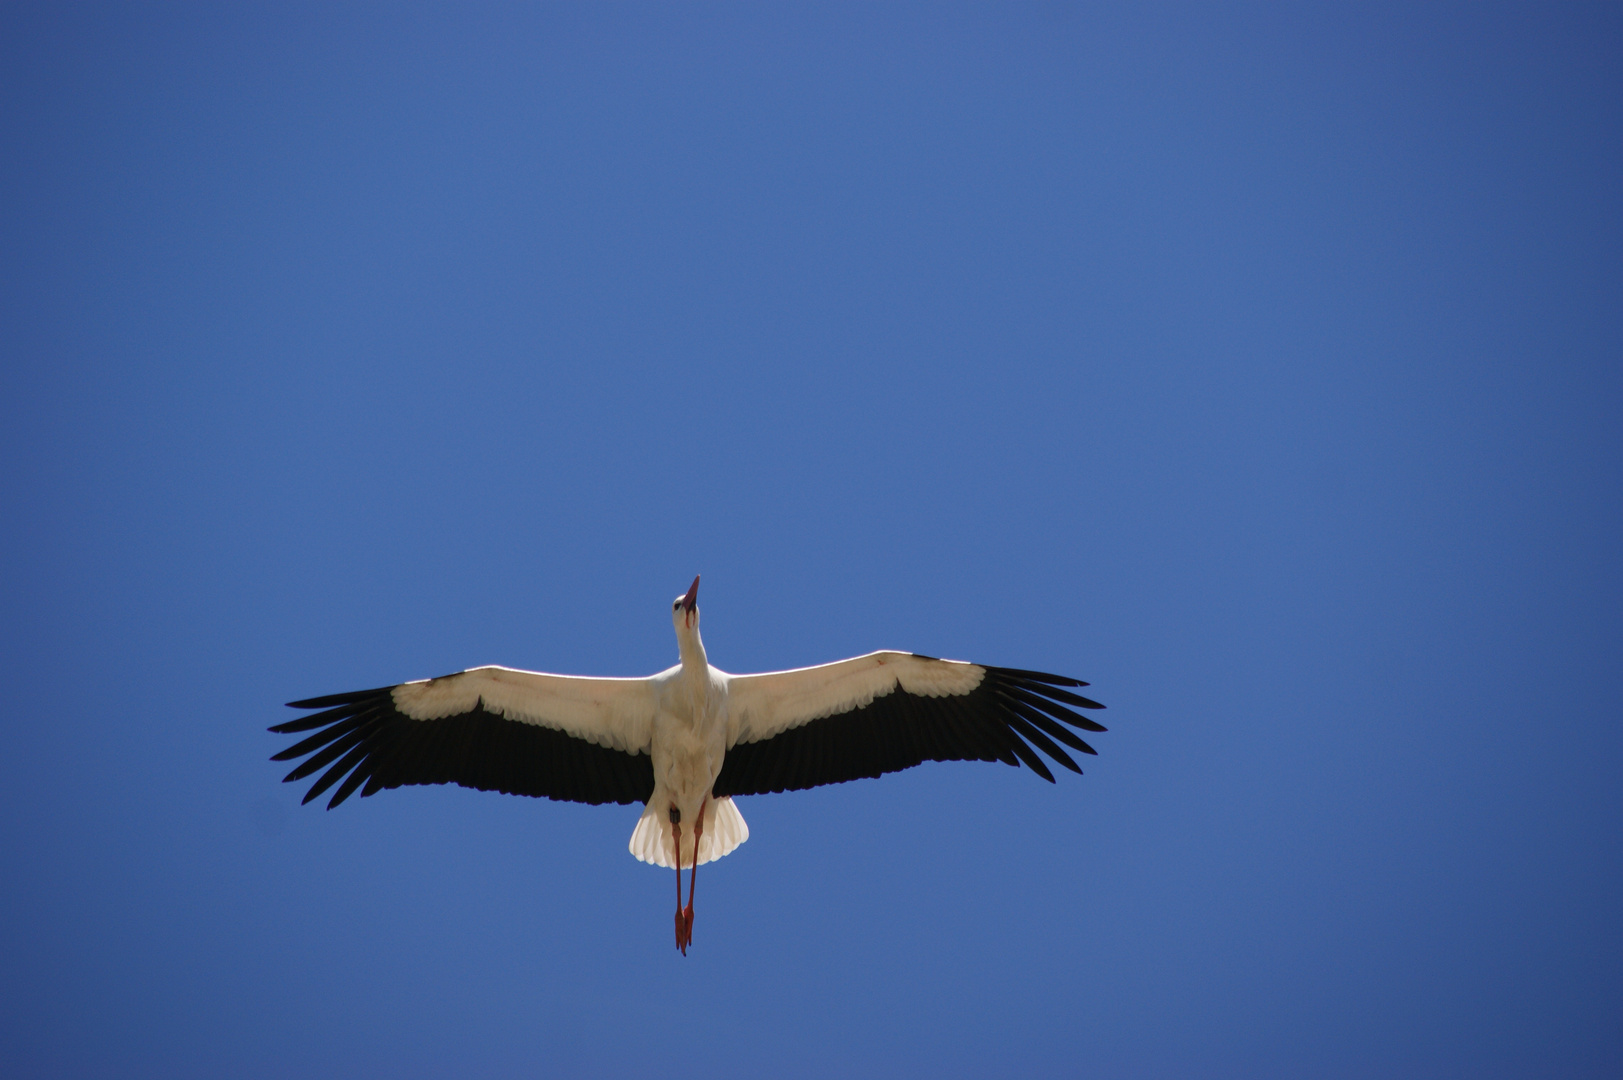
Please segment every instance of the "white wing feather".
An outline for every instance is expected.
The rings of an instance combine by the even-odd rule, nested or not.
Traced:
[[[892,692],[899,685],[908,693],[925,697],[944,697],[968,694],[979,686],[986,672],[981,666],[960,661],[934,659],[901,652],[882,651],[832,663],[793,670],[728,677],[729,746],[764,740],[817,719],[852,711]]]
[[[470,712],[482,702],[485,709],[509,720],[551,728],[599,746],[633,753],[650,751],[656,698],[649,680],[563,676],[488,665],[441,678],[405,683],[392,690],[395,707],[412,719],[429,720]]]

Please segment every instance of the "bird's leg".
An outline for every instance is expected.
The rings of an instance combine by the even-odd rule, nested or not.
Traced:
[[[668,812],[672,828],[676,873],[677,903],[675,918],[676,947],[685,954],[687,923],[682,904],[681,875],[681,842],[680,811],[673,805]]]
[[[680,848],[680,825],[673,825],[673,834],[676,856],[676,887],[677,891],[675,923],[676,945],[678,949],[682,949],[684,944],[685,921],[682,902]]]
[[[694,860],[690,875],[690,881],[688,893],[688,903],[684,913],[685,935],[687,942],[691,945],[694,913],[693,902],[696,883],[696,873],[699,860],[699,849],[703,831],[704,813],[708,800],[706,799],[701,806],[694,830]],[[681,868],[678,867],[678,876]]]

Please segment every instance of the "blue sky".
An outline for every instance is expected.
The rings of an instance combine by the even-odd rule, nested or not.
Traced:
[[[1623,22],[1614,6],[419,7],[6,6],[0,26],[0,656],[8,764],[0,800],[0,1043],[10,1074],[29,1077],[552,1076],[1602,1077],[1623,1070],[1623,746],[1617,690],[1623,630],[1623,259]],[[689,957],[671,949],[671,881],[625,853],[635,808],[592,808],[437,787],[388,792],[326,812],[279,782],[281,701],[498,663],[579,674],[645,675],[675,661],[668,603],[699,571],[711,661],[733,672],[799,666],[885,647],[1076,674],[1111,708],[1084,778],[964,763],[741,804],[753,838],[707,871]]]

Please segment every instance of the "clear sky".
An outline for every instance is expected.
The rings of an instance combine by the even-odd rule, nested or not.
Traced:
[[[0,9],[0,714],[0,1056],[14,1077],[1614,1077],[1623,1074],[1623,364],[1623,18],[1615,5],[972,6],[344,6],[7,5]],[[279,780],[281,702],[496,663],[577,674],[643,675],[675,662],[668,605],[698,572],[711,661],[732,672],[804,665],[887,647],[1077,675],[1110,707],[1084,778],[964,763],[741,804],[753,838],[702,875],[691,955],[672,949],[672,880],[626,854],[636,808],[577,806],[441,787],[387,792],[327,812]]]

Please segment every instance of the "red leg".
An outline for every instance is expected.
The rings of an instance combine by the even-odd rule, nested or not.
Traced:
[[[702,805],[695,825],[694,860],[690,875],[690,881],[688,893],[688,902],[684,915],[686,942],[691,945],[694,913],[693,906],[700,842],[703,832],[703,823],[708,799]],[[681,871],[678,866],[678,876]]]
[[[676,947],[685,954],[685,939],[686,923],[682,903],[681,876],[681,832],[680,825],[673,821],[672,825],[676,870],[677,905],[675,919]]]

